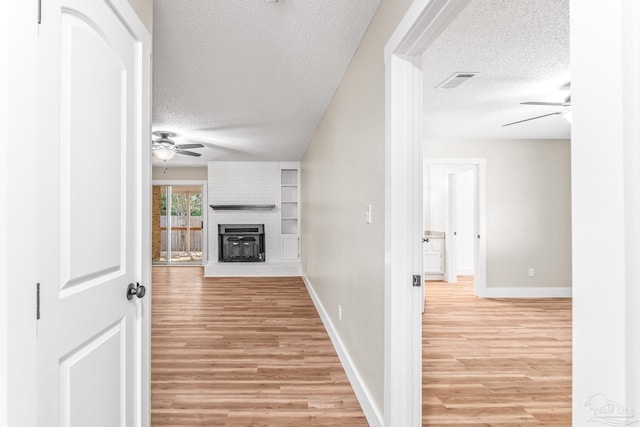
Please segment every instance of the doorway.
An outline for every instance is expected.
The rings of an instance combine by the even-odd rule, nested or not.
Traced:
[[[424,228],[424,280],[435,280],[458,283],[458,276],[464,276],[467,283],[472,277],[475,295],[482,296],[486,281],[486,183],[486,158],[425,158],[423,170],[423,185],[424,191],[423,206]]]
[[[152,195],[152,261],[154,265],[203,265],[203,257],[205,242],[203,207],[203,185],[154,185]]]

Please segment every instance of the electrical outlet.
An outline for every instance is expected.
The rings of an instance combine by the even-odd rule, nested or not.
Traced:
[[[339,320],[342,320],[342,309],[341,305],[338,305],[338,316]]]
[[[535,273],[534,268],[529,268],[528,275],[530,277],[534,277]]]

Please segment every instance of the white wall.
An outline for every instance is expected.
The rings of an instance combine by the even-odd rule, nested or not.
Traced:
[[[159,180],[178,181],[187,180],[202,180],[206,181],[208,177],[207,167],[167,167],[166,169],[163,167],[153,167],[152,172],[152,180]]]
[[[208,201],[210,205],[239,204],[271,204],[278,205],[278,164],[273,162],[210,162],[208,170]],[[208,238],[210,262],[217,263],[218,259],[218,224],[265,224],[265,240],[266,260],[271,261],[280,259],[280,250],[278,216],[277,210],[267,211],[215,211],[207,206],[210,229]]]
[[[371,400],[377,411],[382,412],[384,388],[384,233],[385,103],[384,46],[410,4],[410,0],[383,0],[381,5],[342,80],[302,160],[302,243],[303,267],[311,285],[317,294],[364,386],[370,394]],[[372,224],[366,224],[364,212],[367,205],[372,205]],[[337,304],[343,307],[343,319],[338,321]]]
[[[558,140],[453,140],[445,141],[429,140],[424,142],[424,158],[486,158],[486,201],[487,287],[571,287],[571,189],[570,142]],[[535,268],[535,277],[528,277],[528,268]]]
[[[448,194],[448,176],[447,172],[451,167],[447,165],[428,165],[423,169],[424,177],[424,187],[423,185],[424,195],[423,201],[424,209],[424,230],[428,230],[445,232],[447,228]]]
[[[640,420],[640,383],[638,342],[640,333],[638,290],[640,286],[640,255],[638,251],[640,215],[640,152],[638,148],[640,129],[638,118],[640,111],[640,5],[636,0],[600,1],[571,0],[571,44],[573,117],[572,140],[573,200],[573,275],[574,279],[573,344],[573,426],[587,425],[594,412],[588,403],[590,395],[599,394],[635,413],[634,421]]]

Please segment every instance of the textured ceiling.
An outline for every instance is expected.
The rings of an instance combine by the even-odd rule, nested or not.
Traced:
[[[380,0],[281,0],[274,4],[263,0],[154,0],[153,129],[177,132],[176,143],[201,142],[207,147],[194,150],[204,155],[198,158],[178,155],[167,162],[167,166],[203,165],[210,160],[252,160],[277,161],[300,160],[355,51],[379,5]]]
[[[570,80],[569,67],[569,0],[471,0],[468,5],[429,48],[423,57],[424,81],[425,135],[432,138],[504,138],[561,139],[570,138],[570,125],[561,114],[506,127],[500,125],[539,115],[568,109],[559,107],[518,105],[526,101],[563,101],[568,92],[560,89]],[[476,76],[454,89],[436,89],[435,87],[456,72],[480,72]]]

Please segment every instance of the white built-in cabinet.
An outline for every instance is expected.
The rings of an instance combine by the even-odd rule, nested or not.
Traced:
[[[435,238],[431,237],[423,244],[424,256],[424,264],[425,276],[443,275],[445,272],[445,239],[437,237]]]
[[[299,216],[300,208],[300,185],[299,162],[289,162],[287,163],[281,163],[279,168],[280,172],[280,224],[282,260],[299,260],[299,238],[300,220]]]

